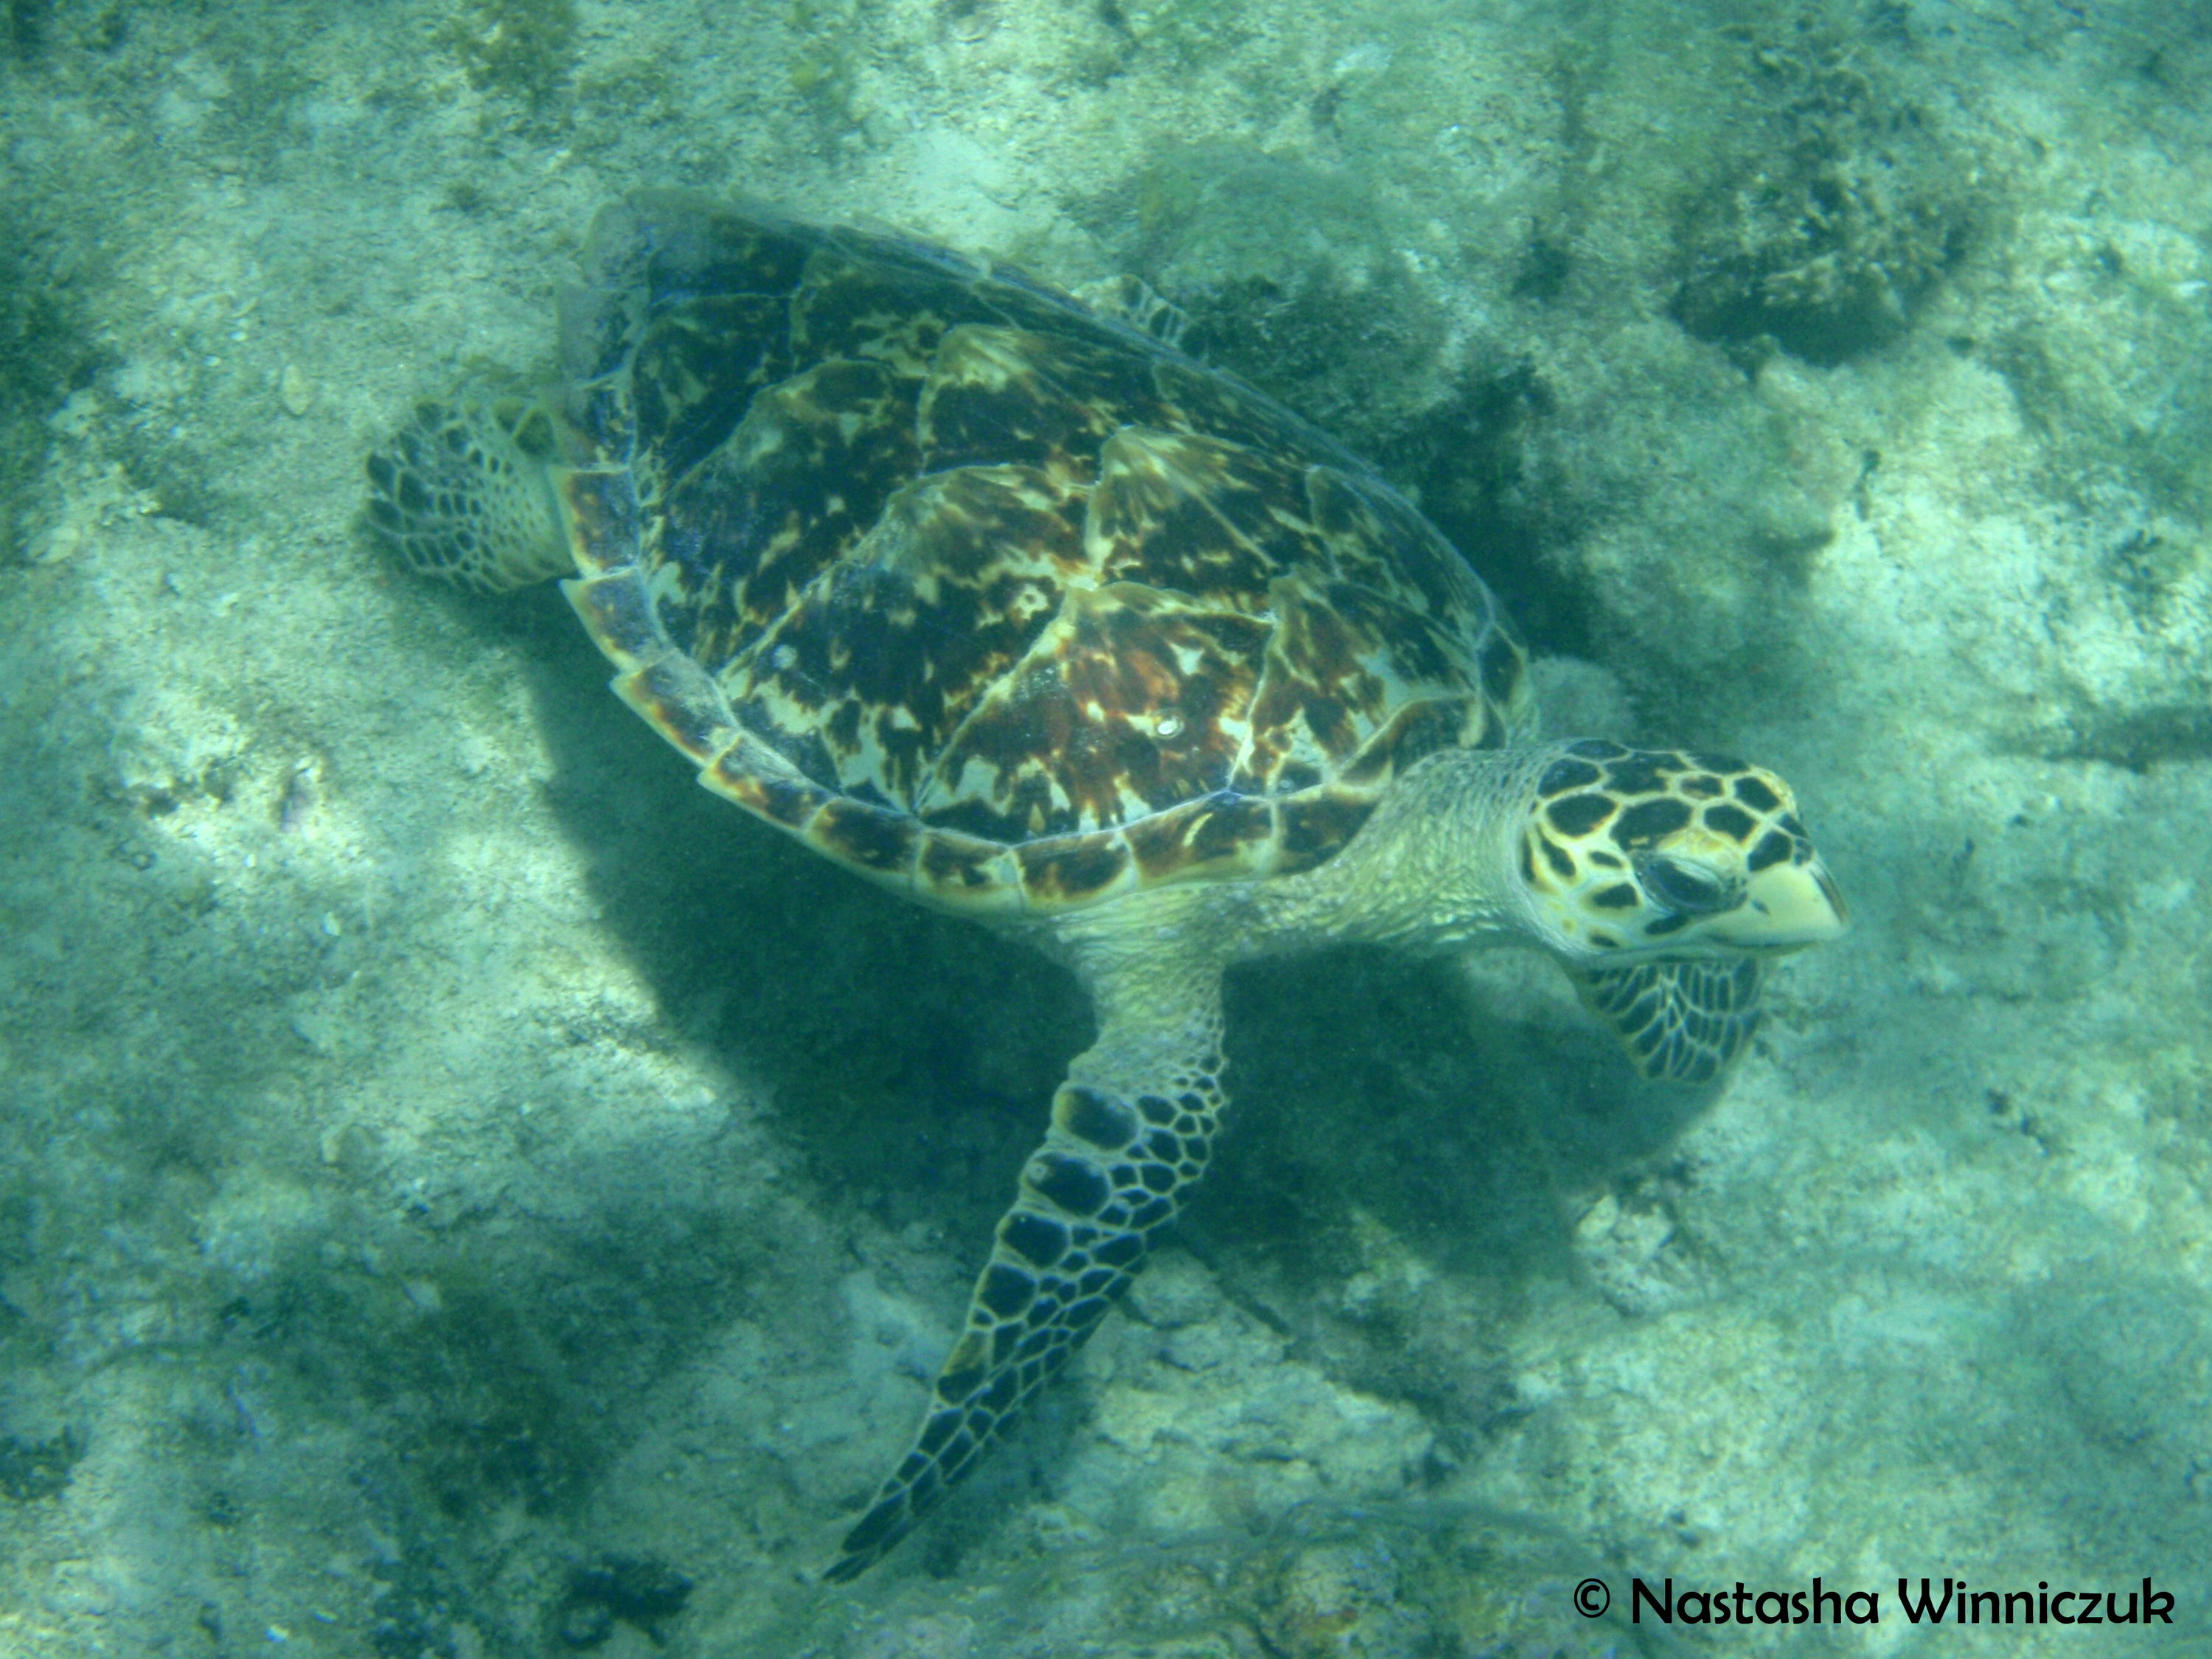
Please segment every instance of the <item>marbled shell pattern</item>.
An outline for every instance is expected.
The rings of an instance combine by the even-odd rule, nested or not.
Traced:
[[[1410,505],[1328,439],[1245,386],[1017,274],[901,237],[811,226],[771,212],[651,194],[602,216],[583,288],[563,304],[568,412],[582,453],[562,482],[584,577],[570,594],[623,677],[623,694],[703,768],[709,785],[865,872],[958,908],[1056,909],[1167,880],[1288,873],[1314,867],[1346,844],[1394,774],[1440,746],[1497,744],[1525,736],[1534,719],[1523,654],[1465,561]]]

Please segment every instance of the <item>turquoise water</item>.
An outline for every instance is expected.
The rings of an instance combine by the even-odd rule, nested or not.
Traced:
[[[2203,1652],[2212,1394],[2204,928],[2212,733],[2207,46],[2186,13],[2142,8],[991,4],[135,6],[14,0],[0,42],[0,1654],[1095,1656]],[[1647,1085],[1533,954],[1428,963],[1358,947],[1237,969],[1227,984],[1231,1115],[1211,1175],[1147,1274],[1009,1444],[879,1568],[839,1590],[813,1582],[909,1433],[1054,1085],[1092,1030],[1077,983],[1023,947],[870,888],[717,800],[604,689],[605,666],[551,591],[478,599],[410,580],[366,531],[363,459],[420,400],[482,364],[539,372],[592,213],[636,187],[740,193],[989,252],[1065,287],[1135,274],[1189,314],[1188,341],[1367,455],[1470,556],[1530,641],[1552,729],[1747,754],[1786,775],[1854,912],[1852,933],[1779,969],[1755,1049],[1711,1089]],[[1981,1592],[2172,1592],[2171,1622],[2130,1631],[1912,1621],[1922,1577]],[[1880,1596],[1877,1623],[1775,1623],[1814,1582]]]

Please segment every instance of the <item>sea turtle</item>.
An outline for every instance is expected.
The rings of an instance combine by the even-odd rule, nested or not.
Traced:
[[[1516,939],[1548,950],[1648,1076],[1706,1080],[1747,1042],[1766,962],[1839,933],[1844,908],[1780,778],[1730,757],[1595,739],[1540,742],[1524,651],[1462,556],[1399,495],[1335,443],[1265,397],[1133,324],[995,264],[902,235],[812,224],[778,211],[654,191],[602,212],[561,314],[558,384],[533,392],[482,380],[416,416],[370,464],[372,523],[415,568],[485,592],[556,577],[617,673],[613,690],[698,767],[704,785],[871,880],[1036,942],[1073,969],[1095,1001],[1097,1042],[1069,1065],[912,1443],[826,1572],[842,1582],[877,1562],[976,1460],[1097,1325],[1205,1167],[1224,1103],[1220,978],[1231,962],[1353,939],[1435,952]]]

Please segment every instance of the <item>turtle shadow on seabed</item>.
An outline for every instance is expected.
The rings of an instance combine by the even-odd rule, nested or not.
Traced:
[[[1020,945],[903,902],[843,872],[699,788],[696,775],[606,692],[605,664],[551,588],[526,595],[528,692],[556,771],[545,787],[556,816],[586,854],[592,896],[652,988],[676,1036],[702,1044],[732,1076],[762,1094],[822,1194],[857,1199],[891,1231],[921,1223],[949,1230],[964,1218],[986,1233],[1018,1167],[1039,1104],[1090,1033],[1089,1009],[1071,977]],[[516,603],[460,599],[487,619]]]

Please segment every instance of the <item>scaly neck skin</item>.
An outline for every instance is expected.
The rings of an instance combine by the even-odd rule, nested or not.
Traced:
[[[1500,750],[1450,750],[1426,757],[1393,785],[1349,847],[1311,875],[1285,884],[1288,908],[1284,932],[1384,943],[1416,951],[1442,952],[1504,934],[1540,939],[1528,899],[1514,870],[1518,836],[1538,775],[1559,755],[1561,744],[1551,744]]]

